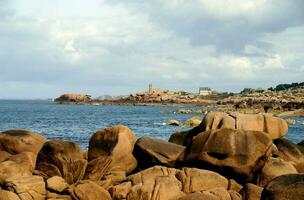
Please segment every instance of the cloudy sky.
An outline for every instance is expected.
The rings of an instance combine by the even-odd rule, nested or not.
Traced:
[[[137,91],[144,91],[150,83],[163,89],[194,91],[200,86],[208,86],[219,91],[238,91],[245,87],[268,87],[278,84],[304,81],[304,0],[167,0],[149,0],[145,1],[129,0],[0,0],[0,98],[42,98],[55,97],[63,93],[88,93],[94,96],[105,94],[127,94]]]

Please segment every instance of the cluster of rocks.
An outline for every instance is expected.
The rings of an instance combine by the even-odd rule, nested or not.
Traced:
[[[300,87],[294,89],[279,91],[269,91],[269,90],[262,92],[256,92],[242,93],[238,95],[231,96],[222,100],[218,100],[217,104],[222,105],[233,105],[237,109],[244,109],[248,108],[253,109],[258,109],[273,112],[278,111],[282,112],[283,111],[287,111],[300,109],[304,109],[304,87]]]
[[[54,99],[54,102],[61,104],[78,104],[89,103],[93,102],[93,101],[90,95],[84,94],[64,94],[59,97]]]
[[[206,109],[199,109],[195,110],[185,109],[179,109],[177,110],[161,110],[160,113],[164,113],[177,114],[207,114],[208,110]]]
[[[196,116],[198,117],[192,117],[188,119],[184,122],[183,123],[173,119],[167,121],[166,124],[172,126],[185,126],[194,127],[198,126],[202,121],[203,119],[204,118],[200,117]]]
[[[288,127],[285,121],[279,118],[267,115],[247,115],[236,113],[231,114],[215,112],[207,114],[198,126],[188,131],[171,135],[170,142],[154,138],[144,137],[137,139],[134,133],[126,126],[115,126],[100,130],[93,134],[90,140],[88,150],[84,151],[75,142],[55,140],[48,141],[42,136],[36,133],[22,130],[13,130],[0,133],[0,200],[38,200],[42,199],[63,200],[93,200],[97,199],[112,200],[193,200],[208,199],[212,200],[271,199],[279,200],[284,199],[304,199],[304,161],[304,143],[294,144],[282,137],[288,132]]]
[[[54,102],[60,104],[78,104],[101,105],[205,105],[214,104],[217,102],[213,100],[202,99],[196,94],[182,93],[178,92],[174,92],[166,90],[167,91],[160,91],[156,93],[150,93],[148,92],[131,94],[128,96],[121,96],[109,98],[100,97],[92,99],[90,95],[76,94],[64,94],[59,97],[54,99]]]
[[[188,105],[208,105],[216,102],[216,101],[201,99],[199,95],[198,94],[182,92],[176,92],[167,90],[163,91],[158,90],[160,91],[149,93],[151,92],[138,93],[130,94],[130,95],[123,98],[121,99],[128,102],[149,103],[171,104]]]

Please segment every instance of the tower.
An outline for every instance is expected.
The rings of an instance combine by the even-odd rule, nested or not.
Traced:
[[[148,92],[151,93],[152,93],[153,88],[151,83],[150,85],[149,83],[149,88]]]

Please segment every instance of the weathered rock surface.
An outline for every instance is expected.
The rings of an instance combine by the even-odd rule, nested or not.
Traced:
[[[60,192],[58,193],[62,192],[69,187],[69,185],[62,177],[56,176],[55,176],[51,177],[52,178],[47,179],[46,184],[47,182],[47,189],[52,190],[50,191]]]
[[[14,193],[10,191],[5,190],[1,190],[0,188],[0,200],[20,200],[20,199],[17,194]]]
[[[243,195],[243,199],[246,200],[259,200],[261,199],[261,195],[263,190],[263,188],[253,184],[249,183],[247,183],[241,192]]]
[[[283,175],[278,177],[274,179],[269,183],[267,185],[263,190],[261,200],[289,200],[293,199],[298,200],[303,200],[304,198],[304,174],[286,174],[288,175]]]
[[[184,151],[185,147],[183,146],[171,143],[159,139],[146,137],[141,137],[143,138],[138,139],[135,145],[134,152],[135,157],[140,161],[139,164],[139,168],[143,169],[154,166],[155,165],[161,165],[169,167],[174,167],[176,162],[176,161],[182,152]]]
[[[74,186],[69,189],[70,191],[71,197],[76,200],[99,200],[97,199],[104,200],[112,200],[112,199],[109,193],[103,188],[94,182],[93,181],[85,180],[87,181],[82,181],[78,183]]]
[[[198,117],[192,117],[188,119],[183,123],[183,126],[186,126],[195,127],[201,124],[201,123],[203,119],[204,118]]]
[[[199,192],[194,192],[196,193],[192,193],[182,197],[177,200],[217,200],[219,199],[213,196],[214,195],[203,194]]]
[[[234,129],[245,130],[260,131],[268,133],[272,139],[282,138],[288,131],[288,126],[285,120],[271,115],[265,114],[252,114],[230,113],[215,112],[211,112],[206,115],[202,123],[205,131],[209,130],[225,128],[230,128]]]
[[[177,180],[175,176],[177,169],[156,166],[142,171],[138,173],[132,175],[128,177],[129,182],[125,183],[116,186],[112,190],[112,194],[114,199],[120,199],[135,200],[139,199],[146,200],[163,200],[176,199],[181,196],[185,196],[182,191],[182,186],[181,182]]]
[[[88,157],[89,163],[88,167],[86,171],[86,178],[93,180],[99,180],[106,174],[112,171],[122,171],[126,173],[129,173],[135,169],[137,165],[137,161],[132,154],[136,138],[135,134],[126,126],[112,126],[114,127],[104,129],[96,132],[91,138],[89,144]]]
[[[273,141],[277,148],[279,152],[279,157],[284,160],[287,161],[293,161],[296,168],[299,173],[304,173],[304,147],[300,145],[295,144],[288,140],[284,138],[280,138]]]
[[[229,181],[228,190],[232,190],[238,192],[240,192],[243,188],[243,186],[241,185],[233,179],[229,179]]]
[[[140,199],[145,200],[165,200],[176,199],[185,195],[182,191],[182,185],[180,181],[175,177],[176,170],[172,168],[167,168],[153,167],[133,175],[127,178],[132,182],[132,187],[127,197],[128,200],[136,200]]]
[[[36,159],[36,155],[31,152],[25,152],[15,155],[11,155],[5,154],[6,160],[0,162],[0,183],[1,183],[7,178],[17,176],[27,176],[32,175],[33,172],[35,168]]]
[[[179,126],[182,124],[178,121],[173,119],[171,119],[167,121],[166,124],[172,126]]]
[[[191,142],[193,137],[204,131],[220,129],[226,128],[242,130],[259,131],[263,132],[268,133],[271,138],[275,139],[283,137],[288,131],[288,126],[285,120],[271,115],[265,114],[247,114],[235,113],[213,112],[209,112],[204,118],[201,124],[191,130],[182,132],[178,132],[171,135],[169,141],[178,144],[185,145],[185,146]]]
[[[228,180],[224,177],[220,175],[219,174],[208,170],[204,170],[195,168],[183,168],[182,170],[177,172],[176,176],[181,182],[183,187],[182,191],[186,193],[190,193],[207,190],[214,188],[220,187],[223,188],[228,189]]]
[[[272,150],[272,141],[268,134],[257,131],[247,131],[231,129],[220,129],[216,130],[211,130],[201,133],[194,138],[192,144],[187,147],[184,155],[180,159],[192,166],[197,166],[210,167],[210,169],[216,169],[228,176],[229,176],[228,170],[229,171],[236,175],[239,175],[243,178],[248,178],[248,181],[255,176],[254,172],[263,167]]]
[[[5,151],[0,151],[0,163],[8,159],[13,155]]]
[[[21,130],[17,129],[15,130],[10,130],[2,132],[0,132],[0,151],[5,151],[11,154],[16,154],[24,152],[32,152],[36,155],[40,150],[45,142],[46,142],[46,138],[43,136],[36,133],[24,130]]]
[[[281,159],[275,158],[270,158],[265,164],[261,171],[261,174],[259,175],[258,184],[259,185],[263,187],[269,182],[276,177],[286,174],[296,174],[298,173],[295,167],[289,162],[285,161]]]
[[[44,144],[43,147],[39,153],[37,159],[36,168],[41,176],[42,175],[45,179],[55,176],[59,176],[64,178],[68,184],[76,183],[82,179],[86,170],[87,162],[83,157],[82,152],[78,144],[69,141],[65,141],[53,140],[54,141],[49,141]]]
[[[15,177],[11,177],[5,180],[4,188],[17,194],[20,199],[21,200],[44,200],[47,193],[46,189],[45,188],[45,183],[42,177],[40,176],[19,176]]]
[[[63,195],[51,192],[48,192],[47,196],[46,197],[47,200],[73,200],[71,196],[69,195]]]
[[[229,195],[227,190],[228,186],[228,180],[224,177],[216,173],[211,171],[193,168],[184,168],[180,170],[179,169],[163,167],[159,166],[152,167],[127,177],[127,181],[114,186],[109,189],[113,199],[122,199],[133,200],[137,199],[148,200],[152,199],[155,200],[171,200],[177,199],[191,193],[216,190],[216,188],[221,188],[226,191],[224,193]]]
[[[113,199],[127,199],[128,194],[130,191],[132,187],[132,184],[129,180],[128,182],[124,182],[118,185],[116,185],[110,188],[109,191]]]
[[[242,199],[241,195],[236,192],[232,191],[227,191],[226,189],[222,188],[212,188],[214,189],[207,190],[200,192],[198,192],[192,193],[178,199],[179,200],[242,200]]]

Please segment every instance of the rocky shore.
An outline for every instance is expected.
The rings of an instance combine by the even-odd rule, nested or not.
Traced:
[[[192,93],[180,92],[175,92],[167,90],[163,91],[158,90],[156,91],[131,94],[127,96],[121,96],[117,98],[107,99],[102,99],[98,98],[94,99],[89,95],[85,94],[64,94],[54,100],[55,103],[62,104],[78,104],[101,105],[127,105],[150,106],[202,106],[202,109],[194,110],[190,110],[162,111],[163,112],[168,112],[184,114],[197,114],[206,113],[210,111],[219,111],[228,112],[235,111],[248,114],[269,113],[282,117],[282,116],[297,117],[304,117],[304,86],[297,87],[291,88],[287,90],[276,91],[266,90],[260,90],[246,89],[239,94],[217,93],[204,96]]]
[[[174,93],[161,93],[157,94],[141,93],[133,94],[127,96],[122,96],[118,98],[114,99],[93,99],[90,95],[84,94],[64,94],[59,97],[54,99],[54,102],[60,104],[75,104],[96,105],[126,105],[149,106],[203,106],[207,105],[216,104],[216,101],[212,100],[204,99],[199,99],[198,96]]]
[[[24,130],[8,130],[0,133],[0,200],[40,200],[44,199],[57,200],[168,200],[256,200],[260,199],[285,200],[289,199],[304,200],[304,141],[296,145],[283,137],[288,131],[288,126],[285,120],[268,114],[250,114],[215,112],[209,112],[203,119],[199,125],[188,131],[174,133],[168,141],[147,137],[136,138],[135,134],[128,127],[119,125],[99,130],[92,135],[87,150],[82,150],[76,142],[59,140],[48,140],[40,134]]]

